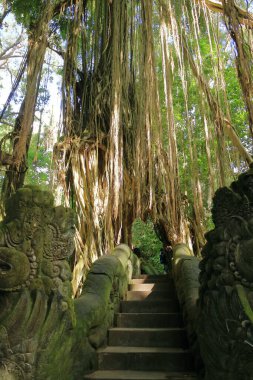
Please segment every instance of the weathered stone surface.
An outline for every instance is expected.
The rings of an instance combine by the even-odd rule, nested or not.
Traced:
[[[82,295],[75,302],[75,308],[77,324],[76,330],[77,342],[82,336],[82,344],[86,341],[84,349],[80,348],[80,343],[76,344],[73,348],[74,355],[76,359],[74,367],[75,378],[78,379],[87,371],[97,368],[97,361],[96,349],[104,345],[107,338],[107,331],[109,327],[113,325],[114,318],[119,309],[120,301],[126,297],[129,279],[133,269],[138,276],[139,261],[130,250],[128,246],[121,244],[112,251],[111,255],[103,256],[94,262],[84,284]]]
[[[206,234],[207,243],[204,248],[202,253],[204,257],[200,264],[200,298],[199,302],[200,314],[197,332],[199,339],[202,357],[206,367],[205,380],[217,379],[244,380],[253,378],[253,282],[253,168],[240,176],[237,181],[233,182],[230,188],[221,188],[215,194],[212,212],[215,228]]]
[[[71,272],[66,259],[72,254],[74,247],[73,241],[74,231],[74,214],[72,210],[53,206],[53,197],[51,193],[32,186],[21,188],[9,199],[6,208],[6,217],[0,226],[0,331],[0,366],[2,378],[25,379],[56,379],[48,367],[48,357],[50,357],[52,368],[57,362],[57,356],[62,347],[66,354],[69,338],[67,332],[74,328],[73,302],[71,298]],[[62,334],[65,334],[66,338],[62,340]],[[57,354],[52,353],[57,349]],[[55,376],[59,376],[59,370]]]
[[[178,244],[173,247],[173,257],[172,264],[173,276],[180,305],[183,313],[183,317],[187,332],[189,343],[195,359],[195,367],[198,372],[201,372],[202,368],[202,364],[199,351],[198,340],[196,333],[198,322],[198,310],[197,303],[199,296],[199,288],[200,284],[198,279],[200,270],[199,269],[199,259],[193,255],[187,245],[183,244]]]
[[[0,227],[0,380],[59,380],[73,380],[81,378],[84,372],[96,368],[96,349],[105,342],[108,327],[113,324],[114,316],[119,308],[119,302],[126,296],[128,283],[133,271],[138,275],[139,262],[126,245],[120,245],[110,255],[102,257],[94,263],[85,283],[82,296],[76,300],[72,300],[71,273],[67,260],[74,250],[74,212],[61,206],[54,208],[52,194],[33,186],[21,188],[9,201],[6,207],[7,215]]]
[[[141,272],[140,269],[140,259],[134,254],[132,254],[131,257],[131,261],[133,269],[132,274],[133,279],[134,277],[138,277]]]
[[[20,284],[25,284],[29,277],[31,268],[29,259],[26,254],[14,248],[0,247],[0,255],[1,259],[0,264],[0,290],[9,291],[15,290],[20,288]]]

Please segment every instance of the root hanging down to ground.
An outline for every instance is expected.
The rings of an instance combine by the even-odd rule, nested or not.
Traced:
[[[116,244],[122,242],[131,244],[131,226],[136,217],[144,219],[149,215],[155,223],[161,223],[171,244],[181,241],[193,242],[195,250],[199,252],[204,243],[205,206],[209,203],[217,186],[225,185],[234,165],[234,150],[240,153],[241,166],[253,161],[231,120],[229,101],[227,96],[224,69],[226,65],[223,59],[215,22],[210,9],[215,6],[219,12],[221,2],[211,1],[192,2],[191,8],[186,0],[181,0],[179,5],[169,0],[159,0],[156,4],[151,0],[141,0],[137,5],[134,0],[85,2],[75,0],[71,9],[64,66],[63,99],[63,135],[55,148],[55,158],[59,180],[62,184],[69,205],[75,205],[78,216],[77,250],[74,266],[74,290],[77,294],[80,282],[85,272],[97,257],[108,252]],[[212,52],[208,69],[204,60],[202,50],[207,47]],[[251,19],[249,14],[241,12],[244,21]],[[199,135],[205,135],[205,144],[199,143]],[[206,162],[208,172],[204,171],[202,161]],[[176,103],[177,96],[181,99],[180,104]],[[208,185],[203,179],[203,174],[208,180]],[[186,36],[190,31],[191,39]]]

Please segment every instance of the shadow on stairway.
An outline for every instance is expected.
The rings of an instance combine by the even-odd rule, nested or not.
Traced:
[[[189,350],[185,331],[173,282],[167,275],[150,276],[144,274],[139,278],[131,280],[127,294],[127,299],[121,302],[121,310],[116,316],[115,327],[108,329],[108,346],[98,350],[98,370],[83,377],[87,379],[136,380],[142,379],[151,380],[167,379],[172,380],[193,380],[198,378],[194,372],[193,359]]]

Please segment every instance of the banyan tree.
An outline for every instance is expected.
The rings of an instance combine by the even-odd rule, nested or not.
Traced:
[[[216,0],[83,0],[62,1],[58,0],[38,3],[37,13],[30,14],[28,33],[29,41],[26,66],[28,71],[26,92],[11,140],[13,146],[11,164],[7,165],[4,196],[24,183],[19,173],[23,171],[31,132],[37,91],[46,48],[54,49],[63,59],[62,104],[62,126],[61,135],[54,149],[55,181],[63,187],[65,203],[75,209],[78,217],[74,271],[74,292],[93,260],[110,250],[115,244],[123,242],[131,244],[131,225],[136,218],[151,218],[164,241],[172,243],[183,241],[193,245],[197,254],[203,245],[207,211],[216,188],[227,184],[237,172],[251,163],[253,126],[252,47],[252,34],[253,18],[248,1]],[[17,0],[6,2],[18,14]]]

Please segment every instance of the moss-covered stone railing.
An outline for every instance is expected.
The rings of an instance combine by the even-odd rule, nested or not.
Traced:
[[[198,277],[200,272],[199,265],[200,260],[194,256],[192,252],[186,244],[181,243],[173,246],[173,254],[172,267],[173,277],[179,302],[182,310],[184,322],[186,327],[189,343],[194,356],[197,370],[201,370],[202,365],[199,354],[199,350],[196,332],[198,320],[198,308],[197,303],[199,295],[199,288],[200,286]]]
[[[18,190],[9,200],[6,206],[6,216],[0,226],[0,379],[9,380],[76,380],[81,378],[85,372],[96,368],[96,349],[105,343],[107,328],[113,323],[114,313],[118,311],[120,300],[125,297],[129,280],[134,272],[137,276],[139,270],[138,259],[126,245],[120,245],[109,255],[101,257],[93,265],[85,282],[83,292],[79,299],[73,301],[71,286],[71,273],[68,260],[74,249],[73,241],[75,217],[73,211],[60,206],[54,207],[52,194],[33,186],[29,186]]]
[[[237,181],[233,182],[229,188],[225,187],[218,190],[214,196],[212,214],[214,229],[206,234],[207,242],[202,251],[202,258],[200,262],[192,256],[188,248],[183,244],[174,247],[173,270],[177,292],[183,311],[191,344],[195,350],[195,354],[203,360],[203,372],[199,374],[205,380],[253,380],[253,374],[253,166],[248,171],[240,175]],[[199,361],[196,369],[200,368]]]
[[[114,249],[110,255],[103,256],[94,263],[88,275],[83,288],[83,293],[80,298],[75,301],[75,307],[77,322],[76,331],[78,344],[75,351],[75,356],[77,359],[75,365],[75,375],[83,375],[85,371],[93,370],[97,367],[96,358],[96,349],[102,346],[106,343],[107,333],[107,329],[113,325],[114,317],[115,313],[119,311],[120,301],[125,298],[128,288],[128,284],[133,275],[138,277],[139,273],[139,261],[127,245],[121,244]],[[80,336],[84,338],[80,340]]]
[[[183,244],[178,244],[173,247],[173,259],[172,263],[173,275],[176,289],[179,301],[183,311],[184,319],[187,325],[189,336],[191,335],[192,330],[195,330],[194,327],[198,312],[197,309],[197,302],[199,295],[199,281],[198,279],[200,270],[199,269],[199,264],[200,260],[194,256],[192,252],[187,245]]]

